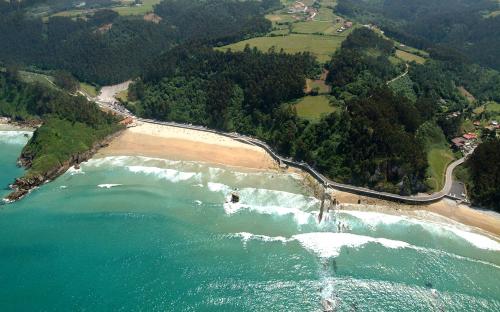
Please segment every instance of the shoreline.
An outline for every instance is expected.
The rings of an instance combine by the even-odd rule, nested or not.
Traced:
[[[257,170],[278,170],[277,164],[265,151],[258,147],[242,143],[233,139],[210,133],[168,126],[139,123],[138,126],[129,128],[124,131],[107,146],[98,151],[96,157],[117,156],[140,156],[153,157],[173,160],[203,162],[213,164]]]
[[[211,133],[162,125],[155,125],[140,123],[135,127],[131,127],[124,131],[107,146],[101,149],[94,157],[121,156],[138,156],[153,157],[171,160],[193,161],[251,170],[280,171],[278,165],[266,151],[259,147],[245,144],[230,138]],[[449,199],[443,199],[435,203],[423,205],[409,205],[350,193],[334,189],[335,198],[342,204],[355,204],[360,210],[402,215],[414,214],[419,211],[431,212],[448,219],[452,222],[458,222],[478,232],[491,236],[500,241],[500,215],[483,212],[464,205],[460,205]],[[318,197],[319,184],[314,186],[315,180],[310,178],[309,174],[298,169],[290,168],[287,172],[301,174],[304,178],[304,186]]]

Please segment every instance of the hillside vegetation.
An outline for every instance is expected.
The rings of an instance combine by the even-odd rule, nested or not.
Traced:
[[[0,60],[8,64],[27,64],[49,69],[63,69],[72,73],[81,81],[105,84],[121,82],[140,75],[144,66],[163,52],[181,43],[196,41],[201,43],[222,45],[241,40],[256,34],[265,33],[271,29],[271,23],[264,18],[264,13],[279,4],[279,0],[250,1],[216,0],[205,1],[191,0],[165,0],[154,7],[154,12],[163,19],[157,23],[150,22],[141,18],[120,16],[112,10],[102,9],[86,14],[84,18],[75,19],[67,16],[54,16],[45,21],[29,13],[30,2],[23,2],[21,5],[0,1]],[[34,3],[44,3],[42,0]]]
[[[14,120],[21,121],[37,119],[43,123],[35,132],[31,139],[22,151],[22,157],[28,167],[27,176],[40,175],[57,168],[77,153],[84,152],[91,148],[93,144],[121,128],[114,117],[101,112],[94,103],[90,103],[83,96],[73,97],[61,91],[51,89],[39,84],[27,84],[19,81],[14,73],[0,73],[0,115],[10,117]]]

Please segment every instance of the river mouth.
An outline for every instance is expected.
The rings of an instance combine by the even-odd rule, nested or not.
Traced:
[[[322,300],[330,300],[340,311],[356,309],[360,311],[431,311],[437,309],[465,311],[471,307],[476,311],[493,311],[499,309],[500,254],[497,242],[454,223],[430,222],[434,215],[408,216],[357,210],[346,204],[318,224],[317,217],[320,203],[303,187],[300,175],[260,171],[241,171],[234,168],[187,161],[172,161],[155,158],[118,156],[89,160],[78,169],[73,168],[56,180],[37,189],[21,201],[5,206],[0,220],[0,279],[8,286],[0,289],[0,298],[6,310],[56,310],[71,306],[81,309],[99,310],[103,309],[146,310],[165,309],[173,311],[200,310],[209,311],[232,310],[249,311],[280,310],[285,307],[289,311],[320,311]],[[240,205],[228,207],[223,200],[236,187],[241,197]],[[15,168],[15,157],[1,153],[9,148],[1,148],[0,153],[5,160],[0,166]],[[23,147],[8,143],[11,149]],[[21,300],[29,294],[30,300]]]

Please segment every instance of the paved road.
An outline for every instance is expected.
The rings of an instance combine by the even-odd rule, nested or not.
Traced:
[[[453,170],[465,161],[465,157],[457,160],[452,163],[447,167],[444,186],[442,190],[428,195],[404,196],[385,192],[381,192],[362,187],[338,183],[331,180],[325,177],[309,165],[303,162],[297,162],[279,155],[269,146],[264,142],[254,138],[235,133],[228,133],[210,129],[200,126],[196,126],[188,124],[181,124],[173,122],[165,122],[147,119],[139,118],[134,115],[117,103],[89,97],[89,100],[94,101],[102,108],[113,111],[123,116],[132,117],[138,121],[146,123],[158,124],[214,133],[226,136],[245,143],[258,146],[264,149],[277,161],[281,164],[284,164],[304,170],[310,174],[326,187],[331,187],[339,190],[366,196],[411,204],[426,204],[438,201],[447,196],[449,196],[453,181]],[[408,68],[403,75],[407,74]],[[394,78],[396,79],[402,76]]]

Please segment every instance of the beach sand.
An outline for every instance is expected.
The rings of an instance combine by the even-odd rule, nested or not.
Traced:
[[[153,124],[139,123],[136,127],[128,128],[107,147],[100,150],[96,157],[115,156],[138,156],[155,157],[174,160],[198,161],[229,166],[263,170],[278,170],[276,162],[261,148],[245,144],[224,136],[200,131]],[[455,201],[447,199],[428,205],[407,205],[335,190],[335,197],[342,204],[353,204],[360,210],[367,210],[395,214],[411,214],[422,210],[438,214],[447,218],[477,229],[481,232],[486,232],[500,238],[500,215],[494,215],[463,205],[459,205]],[[307,173],[300,173],[308,180],[307,184],[317,197],[321,190],[313,185],[315,181]],[[290,168],[290,172],[299,173],[296,169]]]
[[[100,150],[96,157],[113,156],[141,156],[162,158],[174,160],[198,161],[216,164],[253,169],[277,169],[277,164],[265,151],[258,147],[239,142],[230,138],[211,133],[200,131],[168,126],[140,123],[136,127],[128,128],[107,147]]]
[[[335,190],[335,198],[342,204],[358,204],[358,200],[361,205],[359,206],[360,210],[366,210],[397,214],[410,214],[420,211],[428,211],[477,229],[481,232],[485,231],[489,234],[493,234],[498,239],[500,239],[500,215],[493,212],[486,212],[478,209],[474,209],[450,199],[443,199],[435,203],[424,205],[409,205],[367,197],[341,191]]]

